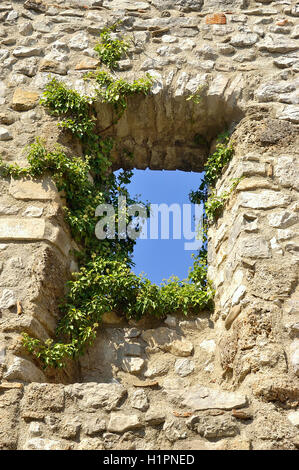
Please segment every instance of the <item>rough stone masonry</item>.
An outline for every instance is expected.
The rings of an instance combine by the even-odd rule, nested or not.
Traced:
[[[25,331],[43,340],[52,337],[59,317],[58,302],[64,292],[65,282],[77,267],[70,253],[73,243],[63,219],[60,197],[52,181],[0,180],[0,449],[299,449],[299,291],[297,286],[299,254],[298,217],[298,69],[299,4],[291,0],[155,0],[138,2],[122,0],[16,0],[0,2],[0,152],[3,160],[26,165],[24,148],[40,135],[50,147],[58,141],[67,151],[80,153],[80,148],[57,129],[56,122],[39,105],[39,98],[50,76],[57,77],[81,92],[90,92],[82,75],[100,65],[93,48],[101,28],[121,18],[123,33],[132,40],[128,56],[121,61],[116,75],[131,79],[149,71],[156,79],[150,96],[130,102],[127,112],[111,132],[134,152],[133,168],[200,170],[217,134],[226,128],[232,130],[236,153],[216,187],[220,192],[228,188],[233,178],[244,176],[218,221],[209,231],[209,275],[217,291],[215,312],[210,318],[205,312],[194,318],[168,317],[164,323],[126,323],[111,314],[105,317],[106,326],[99,331],[97,341],[79,363],[58,374],[40,369],[22,347],[21,332]],[[196,106],[185,98],[200,88],[204,89],[203,100]],[[205,135],[209,147],[192,144],[195,132]],[[97,124],[100,131],[111,120],[108,108],[104,119]],[[115,156],[115,169],[125,165]]]

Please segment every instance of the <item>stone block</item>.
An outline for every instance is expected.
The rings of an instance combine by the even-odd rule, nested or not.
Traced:
[[[30,179],[11,179],[9,190],[9,194],[13,196],[15,199],[22,200],[38,200],[42,201],[53,200],[59,201],[60,198],[55,185],[52,179],[46,177],[41,181]]]
[[[111,413],[110,418],[107,429],[111,432],[122,433],[131,430],[137,429],[143,427],[143,425],[139,416],[139,415],[131,413],[132,414],[127,414],[119,412]]]
[[[26,90],[21,88],[17,88],[14,93],[12,101],[12,108],[16,110],[17,111],[26,111],[32,109],[37,106],[38,102],[39,94],[33,91]]]
[[[9,367],[7,371],[4,375],[5,380],[12,380],[16,381],[18,380],[26,382],[37,382],[41,383],[46,381],[46,378],[43,372],[39,369],[31,362],[25,359],[19,357],[15,357],[14,361]]]

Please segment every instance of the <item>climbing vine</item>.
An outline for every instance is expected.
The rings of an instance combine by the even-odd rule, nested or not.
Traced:
[[[217,217],[224,206],[230,195],[239,183],[240,179],[236,178],[232,182],[231,188],[219,195],[215,189],[215,184],[217,180],[222,173],[224,168],[230,161],[234,153],[233,143],[230,141],[230,137],[228,133],[224,133],[218,136],[215,152],[209,156],[204,167],[205,175],[197,191],[192,191],[189,195],[190,201],[195,204],[204,203],[205,216],[208,221],[212,221]],[[196,135],[196,141],[199,141],[201,137],[200,135]]]
[[[111,69],[115,69],[117,66],[119,61],[122,57],[128,50],[130,46],[129,42],[123,39],[119,39],[116,37],[112,37],[112,33],[114,33],[117,28],[121,23],[121,20],[102,30],[100,34],[100,41],[96,45],[94,49],[97,52],[102,63],[106,65]]]
[[[28,148],[28,166],[24,168],[0,162],[0,172],[2,176],[17,178],[28,176],[37,178],[49,173],[66,199],[65,216],[79,249],[77,254],[80,268],[68,285],[68,292],[59,307],[63,315],[57,329],[55,340],[41,341],[24,333],[22,342],[29,352],[39,359],[44,367],[64,367],[67,359],[73,359],[82,354],[95,338],[104,313],[113,311],[128,318],[140,319],[146,314],[162,317],[177,311],[186,314],[213,307],[213,290],[207,278],[207,266],[205,249],[197,256],[187,279],[182,281],[174,277],[163,283],[161,287],[151,283],[146,277],[135,275],[132,271],[132,255],[135,241],[130,239],[106,239],[100,242],[95,236],[96,217],[95,210],[100,203],[110,203],[116,208],[118,195],[125,195],[129,204],[139,202],[129,197],[126,187],[132,175],[131,171],[123,171],[117,178],[111,171],[111,154],[114,144],[113,139],[105,137],[95,128],[98,117],[95,108],[95,102],[109,103],[116,113],[112,125],[120,119],[127,106],[127,97],[139,94],[148,95],[154,80],[148,75],[131,83],[113,77],[110,73],[100,69],[84,77],[93,81],[95,88],[94,96],[81,95],[56,79],[52,79],[46,86],[41,103],[49,112],[59,118],[58,126],[69,132],[82,143],[84,157],[68,156],[60,145],[50,152],[40,139]],[[128,42],[110,37],[117,26],[113,26],[101,32],[100,41],[95,47],[103,64],[113,70],[122,56],[128,49]]]

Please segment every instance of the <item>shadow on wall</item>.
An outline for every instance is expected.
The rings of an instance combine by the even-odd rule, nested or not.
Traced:
[[[98,131],[106,135],[116,136],[117,145],[115,146],[113,170],[121,168],[151,169],[156,170],[176,170],[201,172],[214,140],[224,130],[233,129],[243,117],[243,112],[235,102],[227,102],[210,88],[209,91],[203,88],[191,96],[175,96],[167,92],[161,92],[147,96],[137,96],[128,100],[128,108],[120,120],[116,125],[110,126],[114,118],[111,106],[101,105],[97,106],[98,116]],[[129,154],[133,154],[130,158]]]

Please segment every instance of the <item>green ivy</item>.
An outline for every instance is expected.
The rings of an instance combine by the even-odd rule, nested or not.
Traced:
[[[119,21],[114,24],[102,30],[100,37],[100,42],[96,44],[95,49],[99,56],[102,63],[106,65],[111,69],[115,69],[117,66],[119,61],[127,52],[130,46],[129,42],[121,39],[112,38],[111,33],[113,33],[121,23],[121,21]]]
[[[229,190],[223,192],[219,195],[217,195],[216,191],[212,190],[210,195],[207,200],[205,205],[205,209],[206,215],[209,221],[213,221],[223,209],[225,205],[231,194],[240,182],[242,178],[235,178]]]
[[[111,171],[111,154],[114,144],[112,138],[105,138],[96,132],[96,121],[101,118],[95,111],[94,101],[110,104],[117,115],[111,125],[118,121],[127,107],[127,97],[135,95],[148,95],[154,80],[148,75],[130,83],[122,79],[116,79],[106,71],[98,70],[85,77],[95,83],[95,97],[85,96],[69,88],[63,83],[54,78],[46,85],[41,104],[52,114],[59,118],[58,126],[69,132],[82,143],[84,157],[68,156],[60,145],[49,152],[40,139],[28,148],[28,166],[24,168],[0,162],[0,172],[2,176],[39,178],[47,174],[51,176],[66,200],[65,215],[73,237],[79,248],[78,259],[80,268],[68,284],[68,293],[62,301],[60,309],[63,316],[58,325],[55,340],[41,341],[24,333],[22,342],[29,352],[39,359],[43,367],[64,367],[67,360],[79,357],[94,340],[104,313],[113,311],[129,319],[139,319],[146,315],[152,315],[161,318],[174,311],[186,314],[204,309],[212,309],[214,292],[207,278],[207,264],[205,247],[197,256],[187,279],[182,281],[174,277],[163,283],[161,287],[151,283],[146,277],[136,276],[132,271],[132,255],[135,242],[130,239],[120,240],[116,239],[100,241],[95,236],[96,217],[95,210],[100,203],[110,203],[115,207],[117,227],[117,204],[119,195],[125,195],[129,205],[140,201],[131,198],[126,188],[132,175],[131,171],[124,171],[116,178]],[[115,25],[101,32],[101,41],[95,48],[104,64],[113,69],[129,45],[124,41],[112,39],[110,33],[116,29]]]
[[[228,191],[219,196],[216,195],[214,187],[217,180],[222,173],[224,168],[230,161],[234,153],[233,143],[230,141],[230,137],[228,133],[224,133],[218,136],[215,152],[209,156],[204,167],[205,173],[204,177],[198,190],[190,192],[189,197],[191,202],[197,204],[204,203],[205,210],[205,214],[209,221],[212,221],[219,213],[225,202],[238,183],[234,182],[231,190]],[[196,136],[197,141],[201,136]]]

